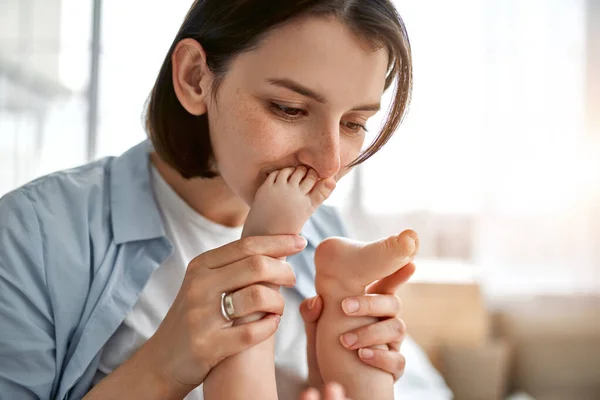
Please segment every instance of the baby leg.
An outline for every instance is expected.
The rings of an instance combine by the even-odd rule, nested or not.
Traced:
[[[304,167],[297,167],[273,172],[258,190],[243,230],[242,237],[282,234],[299,234],[303,226],[314,212],[329,196],[335,186],[334,179],[319,180],[317,173]],[[240,399],[273,400],[277,399],[277,390],[275,378],[274,355],[275,335],[265,341],[245,351],[223,361],[213,369],[204,382],[205,399]],[[258,313],[246,317],[234,320],[235,325],[256,321],[264,316]],[[273,289],[279,289],[268,284]]]
[[[416,233],[409,230],[399,235],[371,243],[362,243],[340,238],[332,238],[325,241],[318,247],[315,255],[316,275],[316,289],[323,299],[323,312],[317,324],[317,357],[321,373],[325,381],[335,381],[341,383],[347,391],[347,395],[354,400],[371,399],[393,399],[393,378],[391,374],[374,368],[365,364],[359,359],[356,351],[352,352],[341,345],[340,336],[348,331],[377,322],[377,318],[365,317],[350,317],[345,315],[341,308],[342,301],[348,297],[364,294],[367,286],[375,281],[391,275],[410,262],[418,247],[418,239]]]

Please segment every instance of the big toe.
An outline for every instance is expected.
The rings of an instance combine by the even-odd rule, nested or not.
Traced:
[[[329,197],[336,186],[335,180],[331,178],[323,179],[317,183],[309,194],[312,204],[315,208],[319,206]]]
[[[408,263],[417,254],[419,243],[418,236],[414,230],[407,230],[398,235],[394,235],[384,239],[369,243],[363,246],[357,254],[357,258],[361,259],[365,265],[375,265],[385,270],[391,274]]]

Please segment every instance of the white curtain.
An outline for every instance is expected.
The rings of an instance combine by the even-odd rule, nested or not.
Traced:
[[[6,0],[0,2],[0,196],[38,176],[85,162],[87,106],[87,86],[89,79],[89,49],[91,13],[91,1],[71,0]]]
[[[410,114],[387,148],[363,166],[335,203],[344,208],[358,237],[370,239],[411,226],[420,232],[425,269],[437,265],[430,260],[461,261],[463,269],[447,263],[440,269],[431,268],[432,273],[441,273],[449,277],[467,269],[479,279],[490,297],[521,293],[586,293],[600,291],[600,159],[599,134],[585,125],[586,92],[586,5],[584,0],[466,0],[449,2],[442,0],[396,0],[397,6],[407,25],[413,48],[415,88]]]
[[[102,35],[103,51],[100,63],[100,118],[98,130],[97,156],[117,155],[146,138],[143,118],[146,100],[153,86],[164,58],[193,0],[175,0],[167,2],[160,0],[103,0],[103,30]]]

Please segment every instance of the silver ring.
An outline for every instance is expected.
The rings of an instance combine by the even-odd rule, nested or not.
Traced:
[[[235,311],[232,300],[231,295],[224,292],[224,293],[221,294],[221,313],[227,322],[231,322],[235,317]]]

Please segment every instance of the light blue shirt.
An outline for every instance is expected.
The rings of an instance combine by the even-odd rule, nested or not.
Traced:
[[[0,198],[0,398],[12,400],[31,399],[80,399],[88,392],[100,360],[101,350],[132,308],[150,276],[171,254],[172,246],[166,238],[160,213],[152,191],[149,153],[151,145],[146,140],[119,157],[111,157],[74,169],[55,173],[38,179]],[[308,239],[308,246],[302,253],[288,258],[297,276],[296,291],[305,298],[315,296],[313,255],[317,245],[329,236],[347,236],[344,227],[337,213],[331,207],[321,206],[304,227],[301,234]],[[417,346],[411,345],[424,370],[403,381],[420,393],[416,398],[447,399],[451,396],[440,377]]]
[[[172,252],[172,247],[166,238],[159,210],[154,198],[150,177],[149,142],[143,142],[119,157],[106,158],[88,165],[39,178],[0,199],[0,397],[13,400],[34,398],[47,399],[81,398],[88,391],[99,362],[100,351],[131,309],[152,272],[162,264]],[[332,208],[322,205],[305,226],[301,234],[308,239],[308,246],[301,254],[287,258],[297,274],[296,290],[305,298],[315,295],[313,258],[316,245],[326,237],[345,234],[341,221]]]

